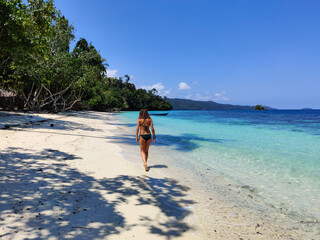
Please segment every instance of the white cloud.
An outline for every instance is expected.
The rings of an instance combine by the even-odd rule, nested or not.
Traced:
[[[196,85],[197,84],[199,83],[196,81],[191,82]]]
[[[152,86],[152,88],[156,88],[159,92],[163,90],[165,88],[163,84],[161,82],[159,83],[158,83]]]
[[[213,99],[217,101],[222,100],[226,101],[231,100],[224,95],[226,95],[226,91],[220,91],[222,92],[215,93],[214,96],[215,98]]]
[[[187,99],[189,99],[203,101],[226,101],[230,100],[229,98],[225,96],[226,94],[226,92],[224,91],[219,92],[212,95],[209,91],[205,91],[204,93],[199,93],[191,94],[184,97]]]
[[[158,83],[157,83],[153,85],[145,86],[141,86],[141,88],[148,90],[150,90],[154,88],[158,91],[157,94],[163,96],[167,96],[171,93],[171,89],[165,89],[165,86],[160,82]]]
[[[211,99],[211,94],[210,96],[208,91],[207,91],[203,94],[198,93],[192,94],[190,94],[184,97],[187,99],[202,101],[210,101]]]
[[[163,84],[160,82],[153,85],[149,86],[141,86],[141,88],[148,90],[150,90],[154,88],[159,92],[163,90],[165,88]]]
[[[188,85],[188,84],[184,82],[180,82],[178,86],[180,90],[184,90],[192,88]]]
[[[116,69],[111,70],[113,69],[107,69],[107,76],[110,77],[114,77],[112,78],[118,77],[117,74],[118,70]]]
[[[207,101],[211,100],[211,96],[209,95],[204,95],[197,93],[196,92],[194,99],[193,97],[194,100]]]
[[[161,93],[162,96],[167,96],[171,93],[171,89],[167,90],[162,92],[164,93]]]

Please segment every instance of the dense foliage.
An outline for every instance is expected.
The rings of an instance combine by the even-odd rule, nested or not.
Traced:
[[[68,21],[55,7],[52,0],[28,0],[26,4],[21,0],[0,0],[0,90],[11,92],[10,104],[12,108],[31,110],[44,110],[59,111],[77,108],[99,110],[103,111],[115,109],[124,110],[138,110],[143,107],[152,110],[167,110],[173,107],[161,97],[157,95],[155,89],[148,91],[141,89],[136,89],[134,84],[130,83],[130,78],[127,74],[124,81],[120,78],[107,77],[106,72],[107,65],[97,49],[83,38],[78,41],[74,49],[70,52],[70,42],[74,40],[74,28]],[[1,107],[8,107],[8,102],[5,102],[6,106]]]

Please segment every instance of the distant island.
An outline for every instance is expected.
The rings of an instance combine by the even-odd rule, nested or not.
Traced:
[[[211,101],[198,101],[186,99],[172,98],[168,98],[165,100],[169,101],[172,106],[174,110],[254,110],[254,106],[242,106],[240,105],[222,104]]]
[[[257,105],[253,108],[256,110],[261,111],[267,111],[268,109],[269,108],[263,105]]]

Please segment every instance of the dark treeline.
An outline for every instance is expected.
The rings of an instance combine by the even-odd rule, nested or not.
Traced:
[[[172,105],[156,94],[156,89],[149,90],[137,89],[134,84],[130,83],[130,78],[127,74],[122,78],[111,78],[106,75],[107,64],[97,49],[83,38],[78,41],[72,51],[70,51],[70,43],[75,39],[73,26],[69,24],[68,20],[56,9],[52,0],[28,0],[26,4],[21,0],[0,0],[0,87],[2,103],[2,107],[38,111],[46,110],[55,111],[62,111],[72,109],[81,109],[105,111],[114,109],[125,110],[137,110],[144,108],[151,110],[170,110]]]
[[[186,99],[180,99],[176,98],[174,99],[168,99],[168,100],[172,105],[175,110],[252,110],[255,108],[252,106],[242,106],[240,105],[222,104],[210,101],[198,101]]]

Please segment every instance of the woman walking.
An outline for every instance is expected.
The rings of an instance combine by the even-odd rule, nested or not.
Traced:
[[[153,126],[153,122],[147,110],[145,109],[141,109],[139,115],[137,123],[136,132],[136,141],[139,142],[140,146],[141,155],[143,162],[145,170],[145,171],[149,171],[147,164],[149,147],[151,143],[151,134],[149,128],[150,126],[153,136],[153,142],[156,142],[155,131]],[[140,141],[138,135],[139,133],[139,128],[140,130]]]

